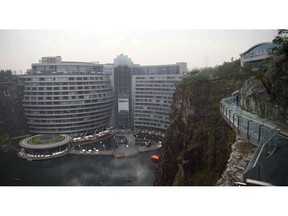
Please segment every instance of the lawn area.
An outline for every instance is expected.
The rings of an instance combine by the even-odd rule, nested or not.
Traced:
[[[56,143],[61,141],[65,139],[65,137],[61,135],[57,134],[47,134],[43,135],[38,135],[33,137],[27,141],[30,144],[43,144]]]

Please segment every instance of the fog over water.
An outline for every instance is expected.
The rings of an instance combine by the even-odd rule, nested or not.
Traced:
[[[69,155],[59,158],[43,161],[28,161],[18,158],[15,152],[11,152],[0,155],[0,174],[1,172],[0,185],[3,186],[15,185],[24,186],[62,186],[66,185],[73,186],[123,186],[127,185],[136,186],[152,186],[155,175],[156,165],[150,160],[150,156],[160,151],[153,152],[141,153],[133,157],[119,158],[115,158],[111,156],[95,156]]]

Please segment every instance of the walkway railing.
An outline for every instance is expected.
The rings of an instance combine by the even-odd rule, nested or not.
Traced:
[[[250,113],[243,110],[233,102],[232,98],[233,97],[223,98],[220,104],[220,111],[224,119],[235,131],[240,137],[247,140],[251,143],[257,146],[261,139],[265,137],[268,133],[269,135],[271,131],[276,128],[276,126],[266,120],[261,119],[254,115]]]
[[[244,139],[257,146],[253,155],[243,175],[244,182],[248,179],[253,179],[271,183],[277,185],[288,185],[288,179],[286,175],[288,169],[288,139],[279,133],[280,130],[272,123],[267,120],[261,119],[255,115],[254,115],[243,110],[234,103],[232,97],[222,99],[220,106],[220,112],[225,120],[235,131],[242,139]]]

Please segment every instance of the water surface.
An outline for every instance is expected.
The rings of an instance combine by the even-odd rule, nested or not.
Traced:
[[[153,154],[161,152],[159,151],[140,153],[133,157],[119,158],[115,158],[111,156],[96,156],[68,155],[54,159],[42,161],[29,161],[18,158],[15,152],[11,152],[0,154],[0,185],[3,186],[17,185],[22,186],[62,186],[66,185],[75,186],[128,186],[152,186],[154,180],[156,169],[156,164],[153,163],[150,158]]]

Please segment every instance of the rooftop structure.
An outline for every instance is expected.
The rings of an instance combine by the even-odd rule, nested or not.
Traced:
[[[240,54],[240,60],[242,68],[244,66],[250,65],[252,68],[258,68],[265,60],[274,56],[276,52],[275,48],[276,48],[279,46],[270,42],[263,42],[265,43],[260,43],[255,45],[251,47],[246,51]]]
[[[70,150],[72,146],[70,142],[71,142],[72,138],[68,135],[64,134],[51,134],[47,135],[37,135],[30,137],[24,139],[20,141],[19,145],[20,145],[22,150],[18,151],[17,155],[21,158],[29,160],[41,160],[54,158],[62,156],[69,153]]]

